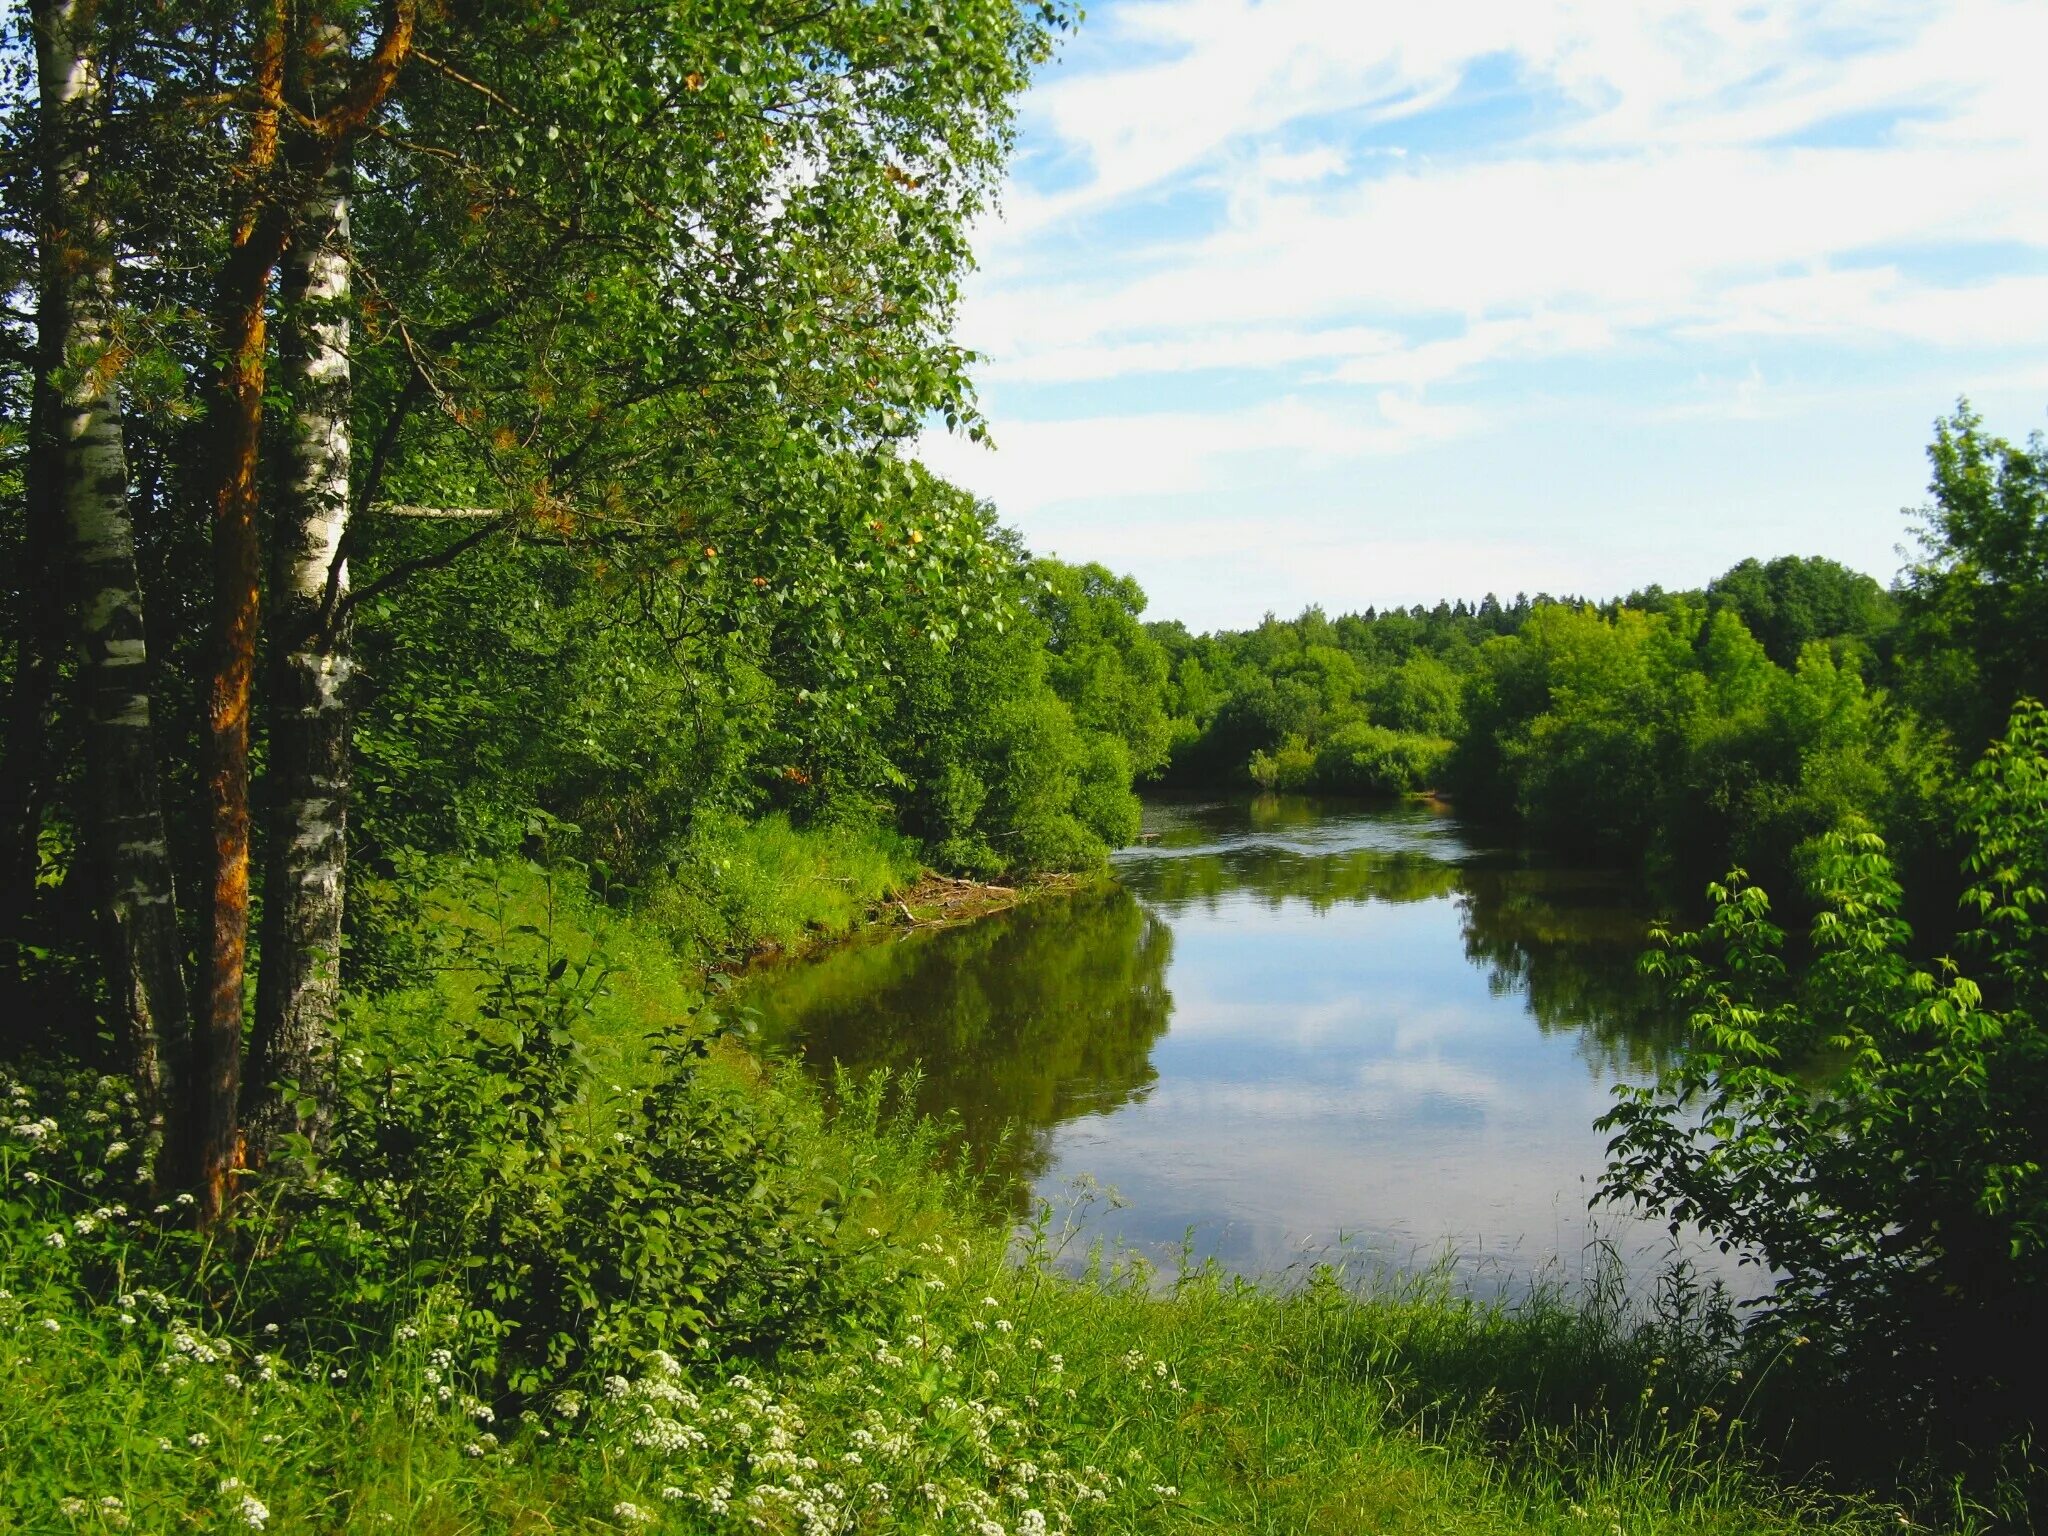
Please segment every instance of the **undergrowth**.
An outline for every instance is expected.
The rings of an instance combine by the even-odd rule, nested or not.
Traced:
[[[752,1052],[649,929],[541,870],[493,868],[448,886],[433,982],[356,1010],[334,1125],[243,1189],[235,1225],[208,1239],[148,1192],[147,1148],[120,1080],[44,1062],[0,1077],[0,1531],[961,1532],[1005,1536],[1058,1532],[1841,1532],[1898,1529],[1902,1515],[1787,1488],[1746,1440],[1727,1332],[1695,1295],[1637,1313],[1614,1293],[1481,1304],[1424,1281],[1363,1294],[1329,1269],[1285,1294],[1195,1268],[1164,1283],[1140,1262],[1098,1254],[1077,1274],[1050,1212],[1018,1236],[945,1149],[946,1129],[907,1113],[913,1083],[843,1080],[829,1096]]]

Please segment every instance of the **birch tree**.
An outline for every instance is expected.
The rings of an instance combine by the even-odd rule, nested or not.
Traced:
[[[294,29],[282,0],[273,0],[256,18],[253,35],[253,108],[239,175],[245,193],[221,279],[215,317],[215,349],[222,362],[209,417],[215,453],[211,487],[214,567],[213,668],[207,707],[206,797],[212,843],[206,994],[195,1034],[197,1087],[187,1142],[203,1220],[220,1214],[237,1150],[250,892],[250,743],[261,590],[260,471],[268,365],[270,288],[291,233],[292,188],[325,184],[337,161],[382,107],[410,55],[418,16],[414,0],[389,0],[366,58],[347,67],[346,84],[319,114],[292,118],[285,143],[287,50],[328,47],[334,35],[325,28]]]
[[[244,1125],[251,1161],[260,1162],[283,1130],[319,1128],[339,1003],[349,765],[347,619],[336,610],[349,585],[342,547],[350,507],[349,204],[347,163],[339,157],[297,199],[281,277],[280,361],[291,408],[272,530],[271,666],[268,725],[272,804],[256,1019],[244,1089]],[[311,120],[331,103],[348,50],[345,35],[329,22],[311,29],[301,53],[296,109]],[[283,1080],[296,1085],[297,1096],[289,1100],[273,1086]]]
[[[87,844],[105,926],[107,1000],[139,1090],[158,1116],[188,1038],[189,1016],[171,858],[165,831],[152,713],[142,595],[137,572],[118,384],[124,349],[115,329],[113,236],[94,159],[103,100],[93,32],[97,7],[88,0],[36,0],[32,10],[42,113],[44,223],[40,350],[55,368],[54,476],[71,539],[87,721]]]

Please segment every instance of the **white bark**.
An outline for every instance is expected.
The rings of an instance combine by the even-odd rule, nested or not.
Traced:
[[[94,169],[102,91],[90,38],[90,7],[77,0],[38,0],[33,9],[44,134],[45,216],[41,325],[53,328],[46,354],[59,359],[56,434],[62,499],[79,586],[78,617],[88,714],[89,844],[107,927],[109,1002],[126,1039],[137,1088],[160,1113],[190,1028],[171,864],[154,746],[143,602],[138,579],[117,379],[123,359],[114,324],[113,242]]]
[[[345,627],[327,623],[331,603],[347,593],[347,569],[341,555],[351,495],[348,220],[346,171],[337,167],[306,193],[295,211],[294,236],[282,269],[281,364],[292,407],[288,454],[275,529],[270,751],[275,794],[264,893],[264,929],[252,1060],[245,1078],[244,1122],[253,1159],[262,1161],[282,1134],[297,1129],[317,1136],[326,1118],[340,994],[349,757],[346,685],[351,671]],[[294,1082],[302,1098],[294,1107],[273,1090],[280,1080]]]

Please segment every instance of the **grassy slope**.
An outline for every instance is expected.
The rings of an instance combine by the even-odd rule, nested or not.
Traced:
[[[858,1216],[902,1257],[872,1277],[872,1306],[825,1350],[764,1365],[696,1361],[672,1382],[654,1365],[638,1384],[567,1419],[550,1403],[526,1423],[496,1423],[464,1409],[462,1361],[437,1359],[431,1297],[397,1333],[340,1358],[264,1357],[265,1339],[194,1338],[197,1317],[174,1301],[81,1295],[39,1232],[0,1220],[0,1531],[252,1529],[260,1503],[266,1529],[420,1532],[703,1530],[1003,1531],[1363,1533],[1688,1532],[1897,1529],[1897,1517],[1823,1515],[1744,1471],[1699,1393],[1674,1395],[1654,1337],[1550,1301],[1516,1312],[1473,1308],[1429,1291],[1356,1299],[1326,1281],[1286,1297],[1197,1274],[1164,1291],[1141,1272],[1064,1278],[1047,1264],[1006,1261],[1006,1238],[936,1166],[932,1134],[889,1124],[871,1095],[830,1118],[803,1082],[732,1055],[721,1070],[754,1083],[820,1159],[860,1175]],[[618,921],[580,893],[553,894],[529,873],[500,871],[443,903],[444,918],[502,925],[497,941],[581,951],[602,940],[623,975],[589,1027],[596,1086],[640,1077],[646,1033],[699,998],[699,966],[767,937],[784,944],[843,926],[905,874],[900,848],[852,840],[826,848],[772,826],[734,839],[715,943],[676,953],[649,920]],[[443,1027],[464,1008],[464,978],[452,970],[430,991],[386,1001],[359,1021],[371,1032]],[[660,918],[718,906],[701,888],[651,902]],[[0,1153],[0,1202],[28,1164]]]

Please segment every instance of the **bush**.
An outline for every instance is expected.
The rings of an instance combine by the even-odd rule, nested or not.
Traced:
[[[547,924],[510,922],[503,912],[464,931],[451,963],[477,980],[463,1018],[411,1019],[407,1038],[347,1059],[334,1128],[317,1155],[302,1142],[270,1180],[274,1226],[242,1220],[237,1236],[265,1253],[241,1280],[242,1306],[270,1321],[320,1319],[329,1347],[353,1331],[387,1326],[393,1302],[429,1290],[452,1298],[470,1352],[499,1390],[522,1397],[622,1370],[650,1349],[754,1355],[817,1339],[857,1303],[845,1264],[863,1244],[844,1237],[841,1215],[864,1191],[859,1178],[817,1166],[802,1151],[802,1108],[720,1058],[720,1022],[707,1012],[672,1017],[657,1031],[637,1094],[615,1086],[598,1104],[583,1037],[611,978],[602,945],[561,943]]]
[[[1316,785],[1332,791],[1362,794],[1402,794],[1431,786],[1447,761],[1453,744],[1446,738],[1413,734],[1363,722],[1353,722],[1337,729],[1316,753],[1313,772]]]
[[[1821,840],[1810,967],[1793,976],[1765,894],[1737,873],[1713,888],[1714,918],[1700,933],[1660,931],[1646,966],[1689,1006],[1697,1046],[1653,1088],[1627,1089],[1601,1125],[1615,1133],[1602,1194],[1696,1225],[1778,1276],[1755,1325],[1766,1333],[1812,1341],[1803,1370],[1845,1391],[1839,1402],[1855,1421],[1990,1459],[1995,1447],[2019,1445],[2045,1424],[2037,1366],[2048,1340],[2048,896],[2048,711],[2024,702],[1964,789],[1969,909],[1980,925],[1964,937],[1971,974],[1946,961],[1929,970],[1910,961],[1899,886],[1881,838],[1854,825]]]
[[[1301,736],[1290,735],[1282,740],[1271,753],[1261,750],[1254,750],[1246,769],[1251,781],[1260,789],[1266,791],[1297,791],[1309,788],[1313,781],[1316,756]]]

